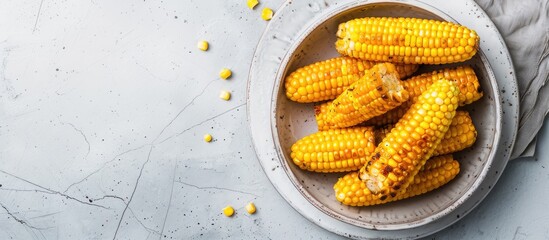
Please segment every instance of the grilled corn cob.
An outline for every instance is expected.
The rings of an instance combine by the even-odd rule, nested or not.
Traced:
[[[366,60],[413,64],[441,64],[466,61],[475,55],[479,46],[479,37],[474,30],[453,23],[440,21],[414,18],[369,17],[354,19],[339,25],[337,34],[336,49],[341,54]]]
[[[315,63],[298,69],[291,73],[285,80],[286,96],[291,100],[305,103],[312,102],[316,102],[335,99],[339,95],[350,85],[360,79],[364,74],[366,70],[374,66],[375,62],[361,60],[348,57],[338,57]],[[408,64],[399,64],[395,66],[400,78],[404,78],[409,76],[417,70],[418,65]]]
[[[335,195],[337,200],[345,205],[354,206],[366,206],[384,203],[407,198],[422,194],[436,189],[452,180],[460,172],[459,164],[450,154],[429,159],[426,163],[414,178],[412,182],[405,192],[393,198],[388,198],[382,201],[379,195],[374,195],[358,177],[358,172],[352,172],[340,178],[334,186]]]
[[[377,147],[373,155],[364,167],[360,169],[359,176],[373,194],[380,195],[380,200],[395,197],[406,189],[426,160],[430,157],[448,129],[456,112],[458,101],[459,89],[456,83],[443,79],[434,83],[424,92]]]
[[[342,128],[352,126],[374,117],[382,114],[398,106],[402,103],[408,100],[408,93],[402,86],[394,65],[389,63],[380,63],[367,70],[364,76],[359,80],[351,85],[339,96],[333,101],[328,103],[326,117],[322,117],[330,128]]]
[[[471,118],[468,112],[464,111],[457,111],[448,129],[440,143],[437,146],[432,156],[437,156],[456,152],[464,149],[473,145],[476,140],[477,132],[474,126]],[[376,144],[380,143],[391,130],[395,125],[389,125],[387,126],[376,130],[375,136],[376,140]]]
[[[483,95],[478,79],[474,71],[471,67],[467,66],[461,67],[462,66],[456,68],[437,70],[429,73],[425,73],[411,78],[402,82],[404,88],[408,91],[410,96],[408,101],[382,115],[373,118],[364,123],[364,125],[369,125],[380,126],[395,123],[403,116],[406,111],[429,86],[434,82],[442,78],[456,81],[460,90],[459,99],[458,103],[461,106],[471,103],[481,98]]]
[[[291,157],[295,164],[304,170],[319,172],[346,172],[359,170],[373,153],[377,144],[389,133],[393,126],[374,130],[372,127],[355,127],[317,132],[298,140],[291,148]],[[464,111],[458,111],[452,121],[440,144],[438,144],[432,156],[437,156],[451,153],[459,151],[471,146],[476,140],[477,132],[468,113]]]
[[[294,163],[302,169],[319,172],[344,172],[356,170],[363,166],[374,151],[375,147],[375,139],[373,127],[355,127],[357,128],[335,129],[315,133],[298,140],[291,148],[291,157]]]

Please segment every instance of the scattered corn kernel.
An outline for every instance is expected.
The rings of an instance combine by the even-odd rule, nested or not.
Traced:
[[[229,205],[227,207],[223,208],[223,214],[228,217],[231,217],[234,213],[235,212],[233,207]]]
[[[262,19],[266,21],[267,21],[271,20],[273,16],[273,12],[272,9],[268,8],[264,8],[262,11],[261,16]]]
[[[219,76],[223,79],[228,79],[232,74],[231,70],[226,68],[224,68],[220,71]]]
[[[253,202],[250,202],[250,203],[246,205],[246,209],[249,214],[254,214],[256,212],[256,208]]]
[[[208,134],[205,134],[203,138],[205,142],[211,142],[212,140],[212,135]]]
[[[218,96],[222,99],[227,101],[230,100],[231,96],[231,93],[227,91],[221,91],[220,95]]]
[[[254,9],[255,6],[258,5],[259,1],[258,3],[258,0],[247,0],[247,5],[250,9]]]
[[[207,51],[209,47],[209,43],[206,41],[199,41],[197,45],[198,49],[202,50],[203,51]]]

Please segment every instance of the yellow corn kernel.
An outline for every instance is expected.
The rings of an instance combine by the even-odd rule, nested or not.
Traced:
[[[389,63],[380,63],[367,70],[364,76],[359,80],[350,85],[343,93],[334,100],[326,103],[325,111],[316,111],[317,115],[317,119],[322,119],[322,121],[316,121],[319,125],[319,129],[334,128],[341,128],[353,126],[376,116],[378,116],[396,107],[408,100],[408,92],[404,89],[397,73],[394,65]],[[326,116],[320,116],[317,114],[326,114]],[[320,124],[326,124],[322,127]],[[322,105],[319,109],[323,109]]]
[[[223,79],[227,79],[232,76],[232,71],[230,69],[226,68],[222,68],[221,72],[220,70],[219,76]]]
[[[223,214],[228,217],[231,217],[234,213],[235,211],[233,207],[229,205],[224,208],[223,209]]]
[[[383,61],[398,63],[427,64],[441,64],[465,61],[475,55],[479,47],[479,38],[476,32],[454,23],[414,18],[369,17],[353,19],[339,25],[337,33],[336,50],[343,55],[360,58],[364,60]]]
[[[223,90],[222,92],[221,90],[219,97],[222,99],[227,101],[230,100],[231,97],[231,93],[227,91]]]
[[[247,212],[250,214],[254,214],[256,212],[256,208],[254,203],[252,202],[251,202],[247,204],[245,208],[246,208]]]
[[[432,119],[439,119],[439,113],[448,120],[452,120],[456,112],[459,89],[455,82],[443,79],[434,83],[424,92],[420,96],[395,126],[376,148],[372,158],[360,169],[359,174],[360,178],[364,181],[369,190],[375,195],[379,195],[381,200],[388,198],[393,198],[402,193],[409,185],[419,170],[432,155],[446,133],[450,125],[451,121],[436,121]],[[424,134],[420,135],[420,139],[416,140],[413,136],[413,129],[419,126],[425,130]],[[387,163],[391,159],[397,161],[399,168],[394,168]],[[446,112],[442,113],[441,110],[433,110],[433,105],[440,106],[445,106]],[[440,105],[437,102],[440,92],[444,92],[445,96]],[[407,132],[406,137],[402,137],[402,132]],[[405,148],[402,143],[406,143],[410,146]],[[423,123],[427,123],[428,127],[423,127]],[[396,154],[389,154],[392,152]]]
[[[197,48],[203,51],[207,51],[209,47],[209,43],[206,41],[199,41],[197,44]]]
[[[273,10],[269,8],[265,8],[262,10],[261,17],[262,19],[266,21],[268,21],[272,19],[273,15]]]
[[[408,101],[382,115],[375,117],[363,124],[368,125],[380,126],[395,123],[401,118],[408,109],[429,86],[439,79],[444,78],[456,81],[460,90],[460,94],[458,97],[458,102],[460,106],[469,104],[481,98],[483,95],[478,79],[473,69],[469,66],[460,66],[460,67],[449,69],[449,68],[426,73],[413,77],[402,82],[404,88],[408,91],[410,96]]]
[[[414,178],[412,183],[408,187],[405,192],[392,198],[384,198],[371,192],[363,181],[361,181],[357,172],[350,173],[340,178],[334,186],[335,195],[337,200],[345,205],[354,206],[367,206],[386,203],[393,201],[400,200],[423,194],[438,188],[444,185],[456,177],[460,170],[458,162],[449,154],[444,156],[436,157],[428,160],[423,167]]]
[[[258,0],[247,0],[247,4],[248,8],[252,9],[256,8],[254,7],[259,4]]]
[[[293,101],[306,103],[311,102],[316,102],[335,99],[339,95],[348,87],[353,83],[359,80],[364,74],[366,70],[372,68],[377,62],[368,61],[347,57],[337,57],[330,59],[314,63],[300,68],[289,74],[285,79],[286,96]],[[400,78],[406,77],[412,75],[418,69],[418,65],[410,64],[396,64],[395,66]],[[311,92],[308,91],[310,88]]]
[[[207,142],[211,142],[212,140],[212,135],[208,134],[205,134],[203,137],[204,141]]]

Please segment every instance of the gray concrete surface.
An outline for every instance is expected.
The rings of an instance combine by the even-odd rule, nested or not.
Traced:
[[[108,1],[104,0],[78,1],[43,0],[39,1],[8,1],[0,1],[0,104],[0,222],[0,239],[280,239],[338,239],[335,235],[304,219],[279,196],[264,174],[253,152],[246,123],[245,93],[248,68],[256,45],[267,23],[259,18],[262,7],[278,8],[282,0],[263,1],[254,11],[247,9],[244,1]],[[544,208],[549,198],[546,186],[549,179],[548,146],[549,130],[546,126],[539,137],[539,158],[512,161],[492,192],[474,211],[451,227],[433,236],[438,239],[548,239],[549,212]],[[229,81],[220,80],[217,76],[222,67],[232,68],[233,76]],[[220,210],[229,204],[236,208],[236,215],[231,218],[224,217]],[[210,51],[202,52],[196,48],[196,42],[203,39],[211,43]],[[252,216],[245,213],[244,206],[252,200],[259,210]],[[232,99],[226,102],[217,97],[221,90],[232,91]],[[206,144],[201,137],[206,133],[213,134],[214,141]]]

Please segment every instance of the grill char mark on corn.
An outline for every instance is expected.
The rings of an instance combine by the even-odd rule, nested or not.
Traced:
[[[314,63],[298,69],[291,73],[285,80],[285,85],[286,95],[290,100],[303,103],[316,102],[335,99],[339,95],[348,87],[353,83],[359,80],[364,74],[366,70],[374,66],[377,62],[368,61],[347,57],[337,57],[327,60]],[[396,64],[395,66],[400,78],[405,78],[411,75],[418,69],[418,65],[412,64]]]
[[[442,78],[455,81],[457,83],[460,90],[459,99],[459,105],[462,106],[469,104],[481,98],[483,95],[478,79],[473,69],[469,66],[461,66],[454,68],[448,68],[426,73],[413,77],[402,82],[403,86],[408,92],[410,96],[408,101],[382,115],[373,118],[365,122],[364,125],[382,126],[384,125],[396,123],[425,90],[436,81]],[[319,125],[319,129],[324,127]]]
[[[372,17],[354,19],[340,24],[338,28],[336,46],[337,51],[344,55],[371,61],[377,61],[412,64],[442,64],[466,61],[476,54],[479,46],[479,37],[475,31],[454,23],[423,19],[411,18]]]
[[[369,157],[375,158],[379,158],[380,154],[374,155],[375,145],[376,147],[395,125],[391,125],[384,128],[373,129],[372,127],[355,127],[340,129],[335,129],[313,133],[299,140],[291,146],[291,157],[294,163],[302,169],[317,172],[347,172],[359,170],[368,160]],[[468,113],[464,111],[457,111],[448,130],[434,151],[433,156],[437,156],[456,152],[471,146],[476,140],[477,132]]]
[[[406,189],[419,170],[431,156],[450,126],[458,105],[459,90],[455,82],[442,79],[431,85],[418,99],[383,140],[375,149],[375,154],[379,153],[380,157],[362,167],[359,172],[359,176],[373,194],[379,195],[380,199],[393,197],[402,193],[402,189]],[[386,171],[386,166],[390,166],[392,171]]]
[[[398,200],[404,199],[426,193],[444,185],[456,177],[460,170],[458,162],[449,154],[429,159],[415,177],[411,183],[402,194],[389,198],[374,194],[367,188],[365,183],[359,179],[358,172],[352,172],[340,178],[334,186],[335,196],[338,201],[345,205],[354,206],[367,206],[385,203]]]
[[[408,93],[402,86],[394,65],[389,63],[380,63],[369,69],[361,79],[351,85],[339,96],[334,100],[330,102],[324,103],[326,106],[317,107],[317,113],[321,114],[326,112],[325,116],[316,116],[324,125],[321,130],[333,128],[341,128],[353,126],[367,120],[384,113],[398,106],[409,99]]]

